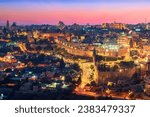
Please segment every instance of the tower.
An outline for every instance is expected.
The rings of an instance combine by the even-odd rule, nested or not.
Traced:
[[[95,66],[97,61],[96,58],[97,58],[96,55],[97,57],[96,53],[96,49],[94,47],[93,54],[93,62]]]
[[[97,61],[97,56],[96,49],[94,47],[93,53],[93,57],[94,71],[94,79],[93,79],[98,86],[100,82],[99,81],[99,73]]]
[[[9,29],[9,20],[7,20],[6,24],[6,28]]]

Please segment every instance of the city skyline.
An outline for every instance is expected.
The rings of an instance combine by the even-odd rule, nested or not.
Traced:
[[[114,0],[106,0],[108,1],[102,0],[81,0],[83,1],[77,0],[71,0],[73,1],[65,0],[25,0],[20,1],[18,0],[0,0],[0,12],[1,10],[0,19],[0,24],[6,24],[6,20],[8,20],[11,22],[15,21],[19,24],[56,24],[59,22],[57,21],[62,21],[66,24],[71,24],[75,23],[82,24],[99,24],[107,22],[110,23],[115,21],[117,22],[128,23],[132,23],[134,24],[139,23],[143,23],[146,21],[148,22],[150,18],[150,14],[146,11],[150,11],[150,2],[147,0],[131,0],[133,1],[128,0],[124,1]]]
[[[147,12],[150,11],[150,2],[147,0],[96,0],[0,0],[0,100],[150,100],[150,14]]]

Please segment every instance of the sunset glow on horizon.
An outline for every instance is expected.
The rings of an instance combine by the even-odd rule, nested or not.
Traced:
[[[7,19],[8,20],[12,22],[14,21],[20,24],[57,24],[60,20],[64,22],[66,24],[71,24],[75,23],[84,24],[90,23],[88,24],[100,24],[106,22],[112,22],[117,21],[115,22],[130,23],[141,23],[145,22],[145,19],[147,19],[147,23],[150,19],[150,13],[149,15],[150,7],[150,2],[147,0],[133,0],[132,2],[128,0],[124,0],[124,2],[120,2],[119,0],[94,0],[91,2],[92,0],[81,0],[83,1],[75,0],[44,0],[21,0],[23,1],[15,0],[0,0],[0,24],[5,24]]]

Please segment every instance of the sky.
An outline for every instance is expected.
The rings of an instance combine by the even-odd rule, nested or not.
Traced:
[[[129,23],[138,23],[149,22],[150,20],[150,0],[0,0],[0,24],[6,24],[6,20],[8,20],[11,22],[15,21],[18,24],[56,24],[60,21],[62,21],[66,24],[71,24],[75,23],[82,24],[99,24],[103,23],[108,22],[108,23],[116,21],[116,22]]]

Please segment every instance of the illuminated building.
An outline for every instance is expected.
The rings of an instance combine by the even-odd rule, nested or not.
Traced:
[[[118,45],[129,46],[130,40],[128,36],[124,33],[123,33],[118,37],[117,42]]]
[[[6,56],[2,57],[0,57],[0,61],[11,63],[13,63],[17,62],[16,58],[10,53],[8,52]]]
[[[150,30],[150,24],[146,24],[145,28],[146,30]]]
[[[118,29],[122,30],[127,28],[126,27],[125,24],[121,23],[117,23],[115,22],[110,24],[108,23],[104,23],[102,24],[102,28],[107,28]]]
[[[39,31],[34,31],[33,33],[33,37],[36,39],[40,38],[39,37]]]
[[[150,55],[150,45],[143,45],[143,50],[146,55]]]
[[[122,29],[120,30],[125,29],[126,29],[125,24],[121,23],[117,23],[115,22],[111,24],[111,28],[118,29]]]
[[[80,36],[80,40],[83,41],[85,38],[85,36]]]
[[[110,24],[108,23],[103,23],[102,26],[102,28],[110,28]]]
[[[62,33],[39,33],[41,39],[50,39],[50,38],[56,39],[60,37],[63,37],[66,36],[65,34]],[[68,36],[68,35],[67,36]]]
[[[30,31],[29,33],[28,31],[27,38],[30,43],[35,41],[33,37],[33,35]]]

